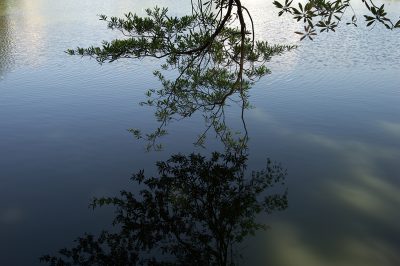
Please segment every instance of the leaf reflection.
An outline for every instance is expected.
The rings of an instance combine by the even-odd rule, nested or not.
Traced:
[[[287,209],[287,189],[284,184],[286,172],[281,166],[268,160],[265,169],[246,175],[247,155],[213,152],[209,159],[196,153],[186,156],[179,154],[171,156],[168,160],[157,163],[159,177],[146,177],[143,170],[132,176],[132,181],[141,188],[140,194],[123,191],[116,197],[94,199],[91,205],[94,208],[105,205],[113,205],[116,209],[113,223],[115,232],[103,231],[98,237],[87,234],[77,239],[75,247],[61,250],[58,256],[43,256],[40,260],[51,265],[236,265],[240,255],[237,249],[239,243],[259,230],[265,230],[267,225],[257,222],[257,214]]]

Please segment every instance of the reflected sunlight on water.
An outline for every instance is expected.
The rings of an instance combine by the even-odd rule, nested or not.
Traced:
[[[6,3],[0,2],[0,80],[4,78],[4,72],[9,69],[9,68],[12,63],[12,54],[11,56],[13,43],[12,36],[10,33],[10,22],[8,17],[5,13],[7,9]]]

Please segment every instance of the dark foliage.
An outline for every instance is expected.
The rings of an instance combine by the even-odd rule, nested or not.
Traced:
[[[124,190],[119,197],[95,199],[92,204],[93,208],[105,205],[113,205],[117,208],[113,224],[117,232],[113,233],[105,231],[98,237],[87,235],[77,239],[77,244],[74,248],[61,250],[59,256],[45,256],[40,259],[50,265],[198,265],[234,265],[239,255],[235,250],[244,239],[259,230],[267,228],[265,224],[256,222],[257,215],[262,212],[270,213],[276,210],[284,210],[287,206],[287,191],[283,186],[286,173],[280,166],[268,161],[265,169],[245,177],[247,156],[240,155],[213,153],[210,159],[194,154],[187,156],[175,155],[165,162],[157,162],[160,177],[145,177],[143,170],[132,176],[133,183],[142,187],[141,193],[135,194]]]
[[[274,4],[279,10],[279,17],[285,13],[292,15],[296,21],[304,23],[304,31],[295,33],[302,35],[301,40],[305,39],[307,36],[311,41],[317,34],[317,30],[324,32],[335,31],[348,9],[352,14],[351,19],[346,22],[347,25],[352,25],[357,26],[357,17],[351,5],[351,0],[309,0],[304,3],[298,2],[297,3],[292,0],[285,0],[285,2],[274,1]],[[377,24],[381,24],[388,29],[392,30],[400,27],[400,20],[396,21],[389,18],[387,15],[384,4],[377,6],[373,0],[361,0],[364,4],[367,10],[368,14],[364,15],[367,26],[374,26]]]
[[[108,29],[120,31],[123,38],[103,42],[102,46],[85,48],[79,48],[68,50],[68,54],[94,57],[99,63],[110,62],[123,58],[140,59],[149,57],[161,59],[162,64],[160,70],[154,71],[154,75],[158,78],[161,84],[160,88],[151,89],[146,92],[147,100],[140,104],[155,107],[155,117],[160,124],[154,132],[148,133],[142,133],[140,129],[129,130],[139,139],[144,139],[147,143],[147,149],[161,149],[161,144],[156,141],[167,133],[166,129],[167,125],[174,121],[190,117],[196,112],[200,112],[204,119],[206,128],[198,137],[195,143],[199,145],[203,144],[207,133],[211,127],[226,147],[241,149],[246,145],[247,133],[243,117],[243,110],[249,107],[248,98],[248,90],[253,83],[270,72],[264,64],[272,58],[296,47],[295,46],[279,45],[272,45],[262,40],[256,40],[251,15],[239,0],[221,0],[207,1],[192,1],[192,13],[181,17],[170,16],[167,8],[146,9],[147,16],[141,17],[132,13],[128,13],[122,18],[101,15],[99,19],[107,22]],[[228,103],[237,104],[242,108],[242,118],[244,131],[239,134],[232,132],[225,122],[225,107]],[[164,71],[175,71],[174,78],[167,78]]]

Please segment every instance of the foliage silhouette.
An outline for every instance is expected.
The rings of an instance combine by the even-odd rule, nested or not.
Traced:
[[[149,57],[162,59],[161,70],[154,71],[154,75],[161,81],[161,88],[147,91],[148,100],[140,104],[156,107],[155,115],[160,124],[154,132],[149,134],[144,134],[138,129],[130,130],[137,138],[146,140],[148,144],[147,149],[161,148],[156,140],[167,133],[166,127],[170,122],[192,116],[196,112],[201,112],[206,124],[206,128],[195,143],[202,146],[209,128],[213,128],[217,135],[227,147],[243,148],[247,140],[247,131],[243,116],[243,110],[249,107],[248,96],[248,90],[253,83],[270,72],[265,64],[274,56],[295,48],[295,46],[279,45],[270,45],[267,41],[255,40],[252,19],[247,9],[237,0],[227,0],[205,1],[192,1],[192,14],[180,17],[169,16],[167,8],[146,9],[147,17],[141,17],[131,13],[126,13],[124,18],[100,16],[100,20],[106,21],[109,29],[121,31],[123,38],[110,42],[104,41],[101,47],[79,48],[67,51],[70,55],[92,56],[100,63],[111,62],[123,58],[132,58],[139,59]],[[225,107],[229,102],[236,103],[242,108],[242,119],[244,131],[237,135],[225,124]],[[165,75],[165,71],[175,71],[175,76],[169,80]],[[245,25],[252,24],[251,28]]]
[[[164,59],[160,69],[153,73],[160,81],[162,86],[158,89],[151,89],[146,93],[148,100],[140,104],[156,107],[155,115],[160,124],[154,132],[145,134],[138,129],[130,130],[136,137],[148,141],[147,149],[161,149],[161,144],[156,142],[159,137],[167,134],[166,127],[170,122],[192,116],[195,112],[200,111],[204,117],[206,128],[195,143],[202,146],[209,128],[213,128],[216,134],[227,147],[244,148],[248,138],[246,126],[243,115],[245,109],[249,107],[248,92],[254,82],[270,72],[265,65],[272,57],[295,48],[295,46],[271,45],[262,40],[256,40],[253,20],[249,11],[240,0],[191,0],[192,13],[181,17],[168,16],[168,8],[146,9],[147,17],[141,17],[129,12],[122,18],[100,15],[100,20],[106,21],[109,29],[121,31],[123,37],[110,42],[104,41],[101,47],[78,48],[66,51],[71,55],[92,56],[100,63],[111,62],[123,58],[134,58],[139,59],[147,57]],[[352,10],[350,0],[307,0],[304,4],[290,0],[284,2],[274,1],[274,5],[280,10],[278,15],[291,14],[295,20],[304,22],[304,32],[295,32],[301,35],[302,40],[307,37],[312,40],[318,28],[321,32],[335,31],[347,9]],[[379,22],[389,29],[400,28],[400,19],[396,22],[388,18],[384,5],[378,6],[371,0],[361,0],[369,13],[364,16],[368,26],[374,26]],[[236,136],[225,122],[225,113],[224,109],[228,102],[237,102],[243,111],[241,117],[244,131]],[[163,73],[168,70],[175,70],[175,77],[169,80]],[[353,17],[346,24],[357,25],[357,18],[353,10]]]
[[[351,5],[351,0],[335,0],[331,1],[327,0],[308,0],[304,3],[298,2],[293,3],[293,0],[285,0],[285,2],[274,1],[274,5],[280,10],[278,14],[280,16],[286,13],[292,15],[293,19],[304,24],[304,31],[295,33],[302,35],[301,40],[305,39],[307,37],[311,40],[313,40],[313,36],[317,35],[317,28],[321,32],[335,31],[347,10],[351,10],[352,14],[351,20],[350,20],[345,24],[357,26],[357,17]],[[392,30],[400,27],[400,18],[397,22],[388,17],[384,4],[377,6],[373,0],[360,0],[364,4],[367,10],[368,14],[364,15],[367,27],[374,26],[378,24],[382,24],[388,29]]]
[[[103,231],[99,237],[87,235],[77,239],[77,244],[74,248],[60,250],[60,256],[44,256],[40,259],[50,265],[207,265],[236,265],[238,255],[234,248],[248,236],[259,230],[268,228],[265,224],[256,222],[257,214],[263,212],[270,213],[276,210],[284,210],[287,206],[287,190],[284,184],[286,172],[281,166],[268,160],[265,170],[252,173],[249,177],[245,175],[247,156],[228,153],[224,154],[213,152],[210,159],[197,154],[192,154],[188,156],[174,155],[167,161],[157,163],[160,177],[145,177],[143,170],[131,177],[135,184],[141,186],[142,190],[137,194],[123,190],[119,197],[93,199],[92,208],[105,205],[113,205],[117,208],[113,224],[118,232],[114,233]]]

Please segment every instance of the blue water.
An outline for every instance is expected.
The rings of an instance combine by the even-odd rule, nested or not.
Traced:
[[[206,154],[221,147],[217,140],[210,139],[205,149],[193,148],[195,137],[204,129],[201,119],[196,117],[173,125],[168,136],[163,141],[165,148],[162,152],[145,152],[144,143],[134,139],[127,129],[138,128],[149,131],[158,127],[152,109],[138,106],[146,89],[157,88],[158,83],[152,74],[159,62],[123,60],[100,66],[92,59],[67,56],[63,51],[69,48],[99,44],[101,40],[119,36],[114,32],[109,32],[96,15],[101,14],[120,15],[131,10],[143,14],[144,8],[154,6],[157,1],[98,1],[2,0],[0,4],[0,265],[36,265],[38,257],[72,244],[72,240],[84,232],[96,233],[110,224],[112,213],[111,209],[91,210],[87,206],[92,196],[111,196],[128,187],[130,174],[144,168],[149,173],[154,173],[154,161],[167,159],[172,153],[197,151]],[[258,82],[251,91],[250,100],[254,108],[245,112],[249,134],[249,169],[261,169],[267,157],[280,162],[288,169],[289,209],[263,218],[273,228],[255,240],[258,251],[264,251],[271,265],[375,265],[394,266],[400,264],[400,225],[400,165],[400,31],[386,31],[379,27],[369,31],[361,24],[358,28],[342,26],[337,33],[320,35],[314,42],[299,42],[295,31],[300,27],[288,18],[278,19],[271,3],[253,0],[247,4],[254,17],[258,38],[264,38],[276,43],[300,44],[297,50],[272,60],[269,64],[272,74]],[[176,15],[188,10],[189,1],[163,1]],[[234,106],[226,114],[232,126],[241,126],[237,111]],[[396,15],[400,14],[400,1],[386,1],[386,6]],[[356,13],[363,14],[362,6],[355,4]]]

